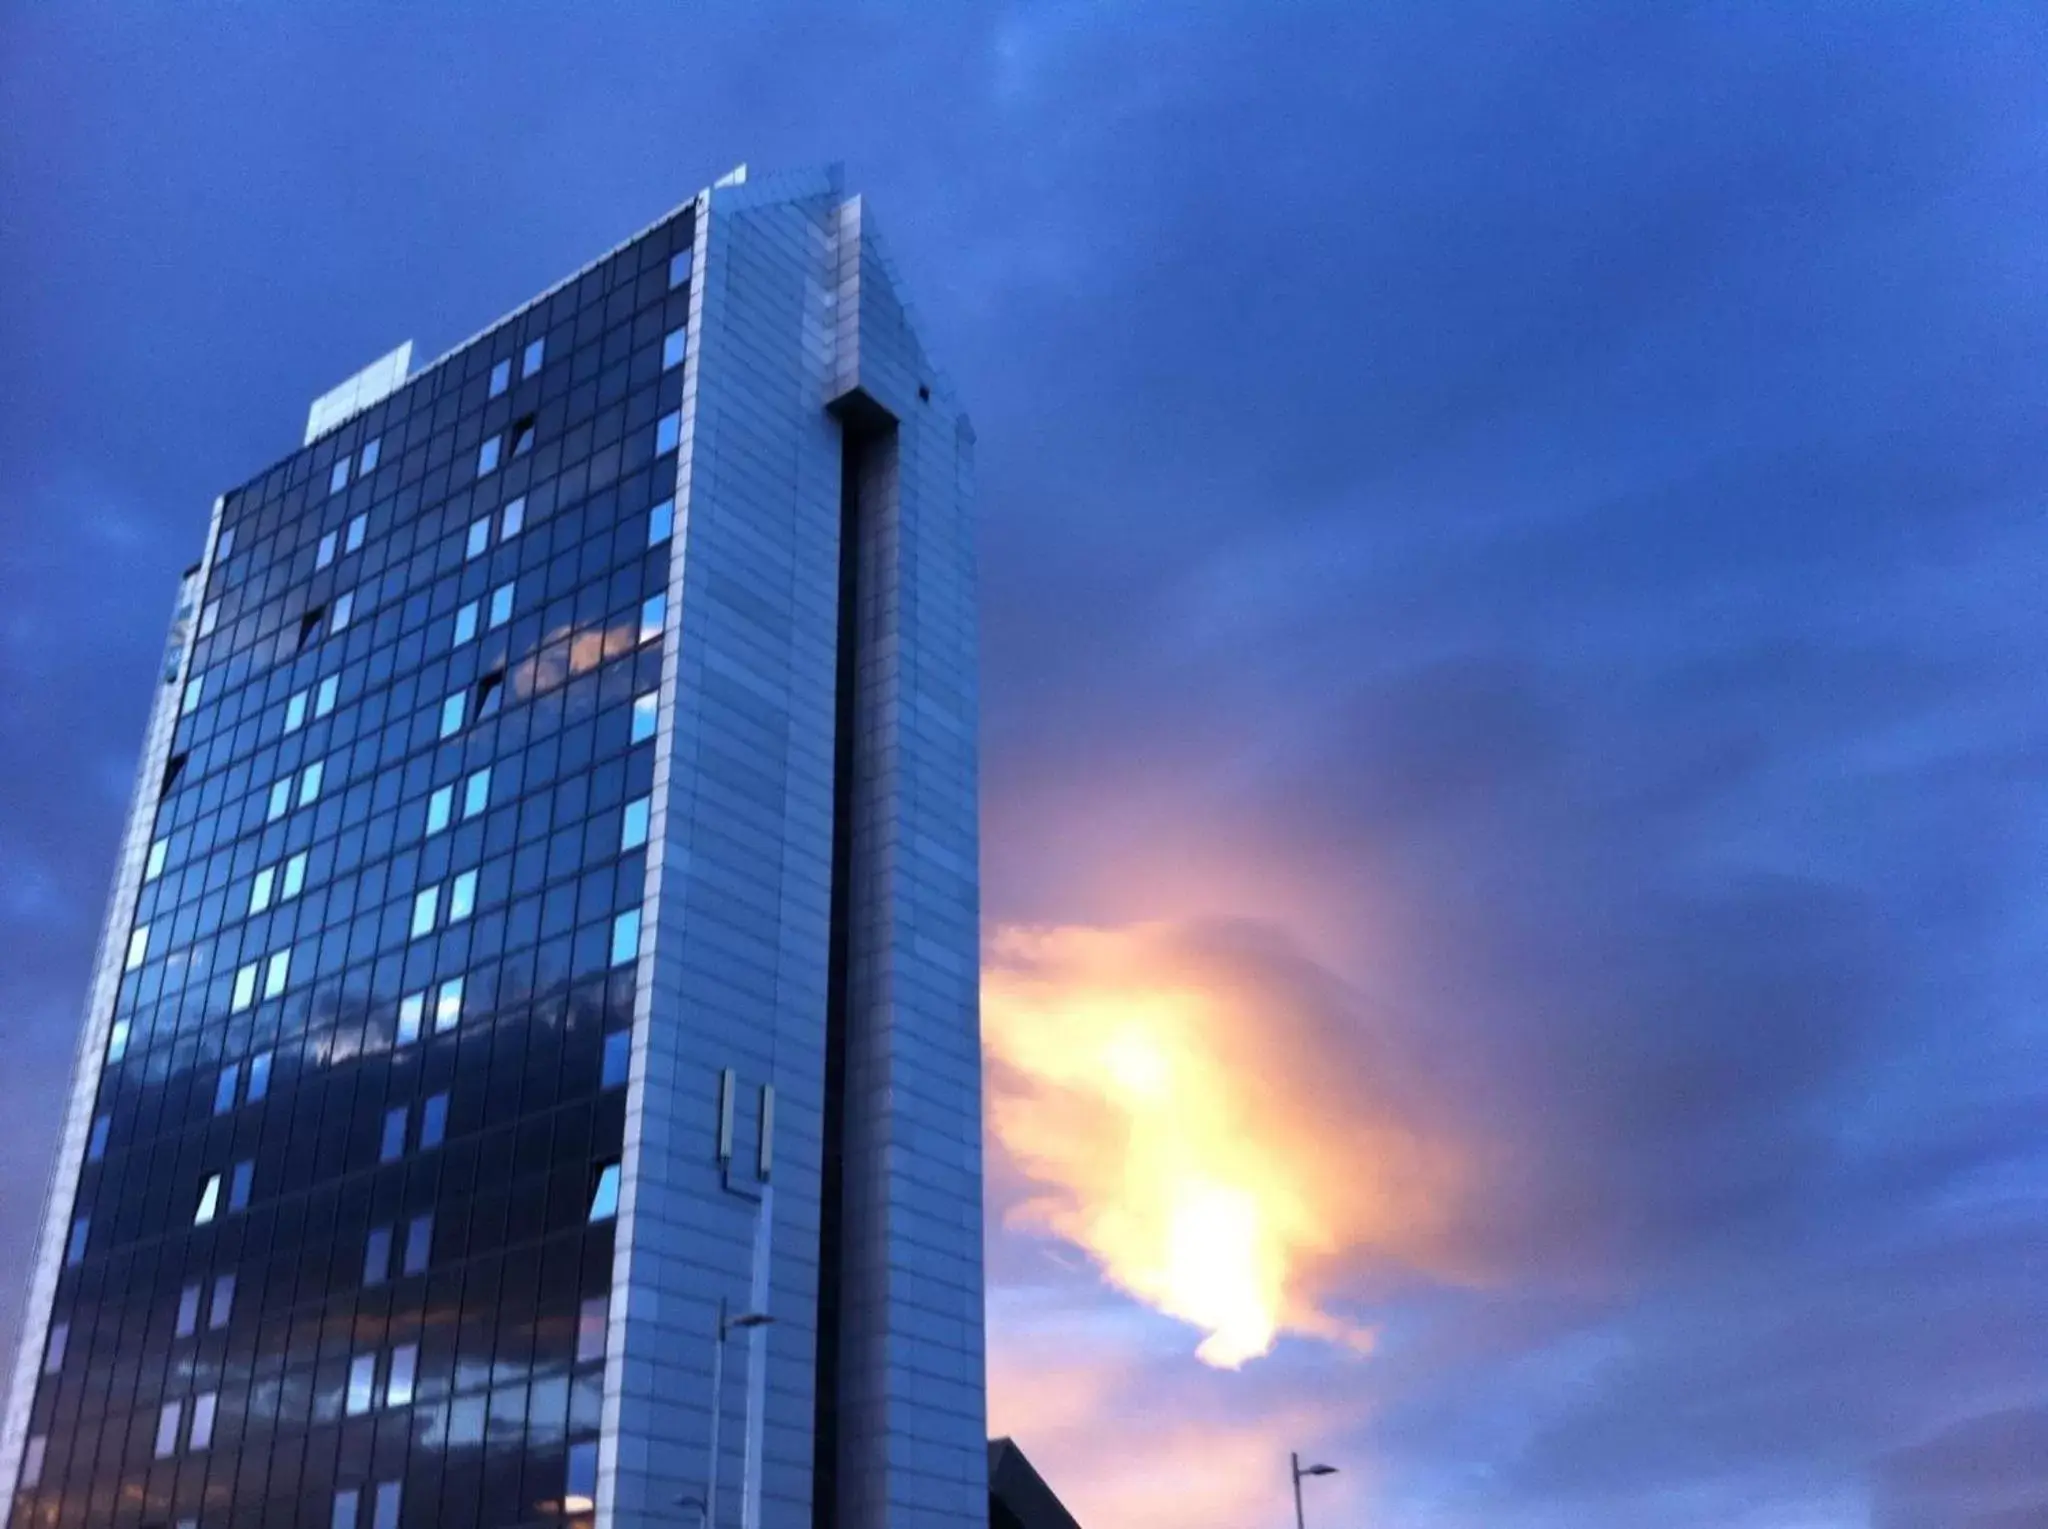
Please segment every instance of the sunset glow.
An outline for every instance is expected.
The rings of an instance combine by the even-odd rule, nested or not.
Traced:
[[[1086,1250],[1112,1284],[1204,1333],[1196,1354],[1210,1365],[1232,1369],[1269,1352],[1284,1330],[1364,1351],[1372,1343],[1369,1329],[1326,1309],[1326,1286],[1345,1265],[1386,1248],[1432,1217],[1417,1208],[1429,1176],[1412,1144],[1367,1114],[1348,1120],[1319,1110],[1312,1075],[1345,1067],[1316,1034],[1328,1017],[1307,1011],[1299,993],[1230,961],[1205,958],[1197,936],[1170,925],[1116,929],[1009,929],[993,939],[983,979],[984,1038],[992,1063],[988,1122],[997,1147],[1034,1187],[1008,1214],[1011,1225],[1055,1236]]]

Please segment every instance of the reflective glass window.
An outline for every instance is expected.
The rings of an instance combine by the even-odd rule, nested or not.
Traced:
[[[593,1223],[615,1217],[618,1209],[620,1178],[619,1163],[613,1162],[601,1166],[590,1202],[588,1220]]]
[[[182,1414],[182,1401],[173,1400],[160,1406],[153,1451],[157,1459],[167,1458],[175,1453]]]
[[[611,959],[614,966],[636,959],[639,951],[641,916],[638,907],[620,913],[614,918],[611,942]]]
[[[651,805],[650,798],[643,796],[627,802],[623,810],[620,847],[622,853],[637,849],[646,843],[649,830]]]

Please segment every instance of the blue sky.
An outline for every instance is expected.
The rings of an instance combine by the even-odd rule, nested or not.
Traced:
[[[1250,1174],[1313,1213],[1285,1280],[1296,1315],[1270,1355],[1218,1371],[1087,1225],[1094,1183],[999,1136],[991,1149],[993,1407],[1089,1525],[1285,1523],[1287,1449],[1321,1451],[1345,1473],[1311,1485],[1326,1521],[1528,1529],[1562,1524],[2011,1529],[2048,1523],[2048,1078],[2043,1062],[2048,436],[2048,16],[2011,6],[954,6],[497,8],[12,5],[0,21],[0,904],[0,1039],[14,1088],[0,1128],[0,1269],[23,1263],[176,574],[195,554],[213,495],[294,446],[308,400],[408,335],[436,354],[744,159],[764,169],[841,159],[876,206],[935,348],[975,414],[983,523],[986,903],[992,937],[1053,940],[1068,984],[1202,991],[1220,1007],[1178,1043],[1231,1062],[1228,1113]],[[1089,1104],[996,1075],[991,1096],[1055,1113]],[[0,1339],[13,1333],[19,1288],[1,1282]]]

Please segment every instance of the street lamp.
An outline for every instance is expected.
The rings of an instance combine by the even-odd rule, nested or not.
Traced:
[[[717,1529],[717,1499],[720,1427],[722,1415],[722,1393],[725,1345],[730,1333],[770,1325],[775,1318],[759,1310],[728,1317],[725,1304],[721,1298],[719,1310],[712,1374],[707,1483],[703,1508],[704,1529]]]
[[[1320,1463],[1303,1466],[1298,1453],[1290,1453],[1290,1459],[1294,1504],[1296,1509],[1297,1529],[1305,1529],[1301,1484],[1304,1477],[1333,1475],[1337,1473],[1337,1467]]]

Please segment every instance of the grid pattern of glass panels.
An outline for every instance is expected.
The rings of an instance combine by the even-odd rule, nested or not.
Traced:
[[[672,507],[692,215],[686,210],[228,497],[159,801],[10,1523],[19,1526],[275,1526],[368,1529],[587,1523],[592,1504],[617,1162],[621,1145]]]

